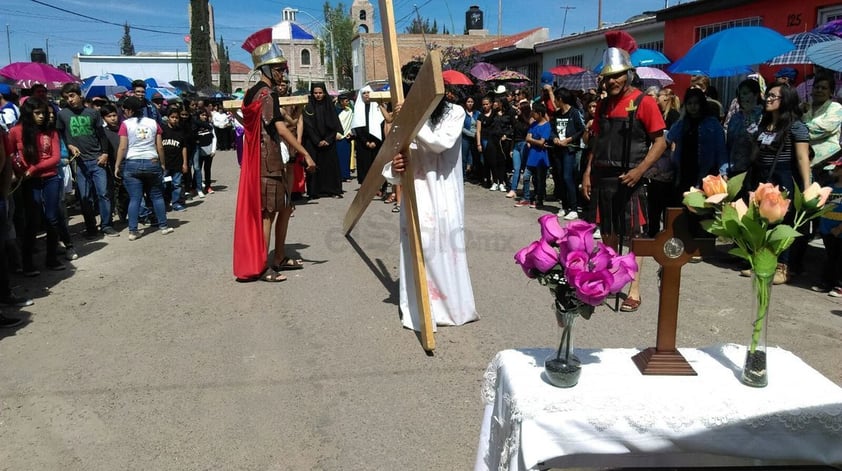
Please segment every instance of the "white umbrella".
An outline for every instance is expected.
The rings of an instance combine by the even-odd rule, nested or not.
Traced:
[[[674,82],[672,78],[667,73],[660,69],[649,67],[637,67],[636,71],[638,75],[644,82],[648,86],[656,85],[662,87],[673,84]]]
[[[835,41],[829,41],[811,45],[806,51],[806,56],[816,65],[835,71],[842,71],[842,49],[839,42]]]

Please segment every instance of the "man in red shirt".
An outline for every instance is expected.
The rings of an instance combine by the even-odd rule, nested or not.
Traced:
[[[667,147],[664,135],[665,123],[656,101],[631,85],[636,75],[627,51],[614,47],[609,47],[604,54],[603,67],[600,73],[603,88],[608,95],[599,106],[594,121],[594,140],[587,158],[582,180],[583,196],[589,200],[594,199],[598,210],[600,230],[604,242],[615,247],[622,242],[621,237],[636,237],[644,234],[643,227],[646,223],[645,174],[661,156]],[[640,304],[639,277],[631,283],[628,295],[620,310],[627,312],[636,311]],[[638,257],[638,266],[643,261]]]

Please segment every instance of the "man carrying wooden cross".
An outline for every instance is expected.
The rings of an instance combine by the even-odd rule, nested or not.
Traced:
[[[280,110],[278,97],[273,88],[282,83],[287,67],[286,60],[278,47],[272,41],[272,28],[266,28],[247,38],[242,47],[251,54],[255,69],[260,71],[262,79],[245,94],[242,107],[243,122],[245,130],[243,155],[235,216],[233,266],[234,274],[238,281],[250,281],[258,279],[269,282],[285,281],[286,277],[277,271],[294,268],[301,268],[301,262],[286,257],[284,247],[289,218],[293,207],[286,162],[282,160],[280,147],[283,141],[305,157],[307,171],[315,171],[315,164],[309,154],[286,127]],[[269,262],[267,251],[273,223],[275,223],[275,261]]]
[[[478,319],[467,262],[464,231],[464,192],[461,150],[461,132],[466,112],[443,99],[432,113],[411,144],[415,193],[433,325],[461,325]],[[406,220],[407,212],[401,210],[400,305],[403,326],[418,331],[420,327],[414,273],[407,265],[411,259]],[[405,167],[404,155],[398,153],[383,170],[383,174],[392,184],[398,184]],[[413,84],[421,66],[421,62],[410,62],[401,69],[405,89]]]

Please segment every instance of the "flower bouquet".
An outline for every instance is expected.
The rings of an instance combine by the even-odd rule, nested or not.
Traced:
[[[752,334],[742,378],[745,384],[761,387],[767,385],[766,368],[766,327],[772,281],[778,262],[778,256],[789,247],[800,234],[797,229],[810,220],[820,216],[830,209],[824,205],[832,189],[814,183],[803,192],[796,184],[794,194],[794,217],[792,225],[782,223],[792,202],[786,192],[769,183],[761,183],[748,197],[748,203],[737,197],[746,176],[744,172],[726,181],[721,176],[708,176],[703,179],[702,189],[692,188],[684,194],[683,202],[691,212],[712,217],[701,221],[702,227],[711,234],[732,241],[736,245],[728,253],[749,261],[752,271],[755,306],[752,322]]]
[[[537,279],[540,284],[549,288],[554,297],[556,315],[559,326],[563,328],[562,338],[555,356],[548,359],[545,364],[545,370],[551,382],[559,387],[571,387],[577,383],[580,372],[579,360],[570,354],[570,341],[573,323],[577,315],[589,320],[595,307],[603,303],[608,296],[620,292],[634,277],[638,269],[634,254],[618,255],[612,248],[594,240],[595,225],[579,220],[571,222],[562,227],[555,215],[549,214],[539,218],[541,238],[518,251],[514,258],[529,279]]]

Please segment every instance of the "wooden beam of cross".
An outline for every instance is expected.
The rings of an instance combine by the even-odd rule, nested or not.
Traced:
[[[306,105],[309,99],[309,95],[297,95],[293,96],[279,97],[279,102],[280,106],[299,105]],[[388,92],[372,92],[369,98],[373,101],[383,102],[390,101],[391,98]],[[242,106],[242,100],[226,100],[222,102],[223,104],[223,108],[227,110],[239,110]]]
[[[352,231],[383,182],[382,169],[399,151],[405,155],[406,166],[402,179],[402,206],[406,222],[411,255],[407,268],[413,270],[419,315],[419,325],[422,346],[427,353],[435,349],[435,342],[428,289],[426,268],[423,256],[415,193],[413,163],[408,146],[444,96],[444,86],[441,68],[441,57],[438,51],[430,51],[416,79],[408,97],[404,101],[393,9],[391,0],[379,0],[392,102],[404,104],[396,117],[386,138],[344,219],[343,226],[346,236]]]
[[[660,284],[656,348],[648,348],[633,356],[633,360],[643,375],[693,375],[697,374],[676,348],[676,336],[680,287],[681,267],[690,261],[691,257],[709,254],[713,252],[715,238],[694,239],[690,233],[690,223],[688,215],[682,208],[668,208],[664,230],[657,234],[654,239],[634,239],[630,247],[636,256],[652,256],[662,268]]]

